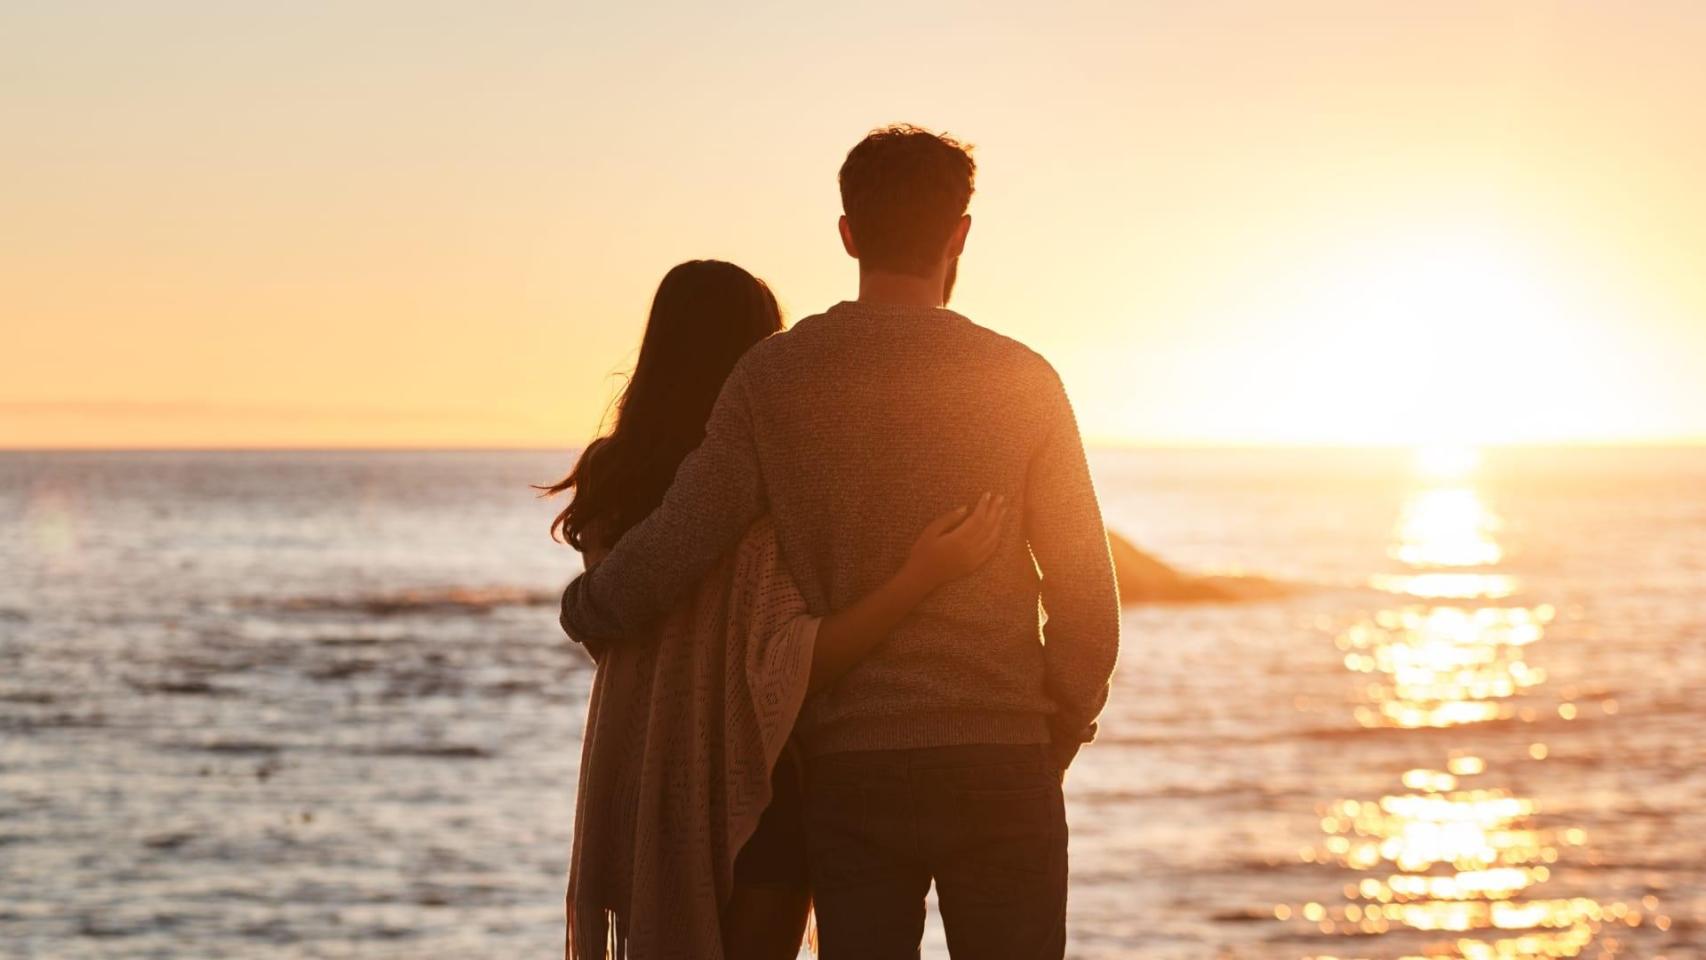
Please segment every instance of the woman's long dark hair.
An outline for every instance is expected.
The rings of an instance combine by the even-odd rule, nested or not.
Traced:
[[[682,460],[701,442],[712,406],[735,363],[754,344],[782,329],[778,304],[766,284],[738,266],[721,261],[701,260],[679,264],[667,273],[656,290],[635,368],[616,404],[616,418],[610,433],[588,445],[571,472],[562,481],[538,488],[550,496],[573,488],[573,499],[553,520],[551,535],[583,551],[590,545],[607,547],[659,505]]]

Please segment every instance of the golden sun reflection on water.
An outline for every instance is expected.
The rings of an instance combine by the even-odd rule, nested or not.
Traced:
[[[1512,698],[1545,682],[1545,671],[1526,664],[1523,649],[1541,638],[1544,624],[1553,617],[1553,608],[1410,606],[1379,613],[1374,620],[1354,625],[1337,638],[1347,669],[1372,677],[1362,692],[1368,702],[1357,707],[1354,715],[1362,726],[1447,727],[1510,718],[1518,713]]]
[[[1546,825],[1538,803],[1500,783],[1486,760],[1471,745],[1476,728],[1499,722],[1525,723],[1539,715],[1531,702],[1548,678],[1526,658],[1556,616],[1552,606],[1500,603],[1515,594],[1515,580],[1491,568],[1506,558],[1495,537],[1502,524],[1466,479],[1479,457],[1436,453],[1419,464],[1433,483],[1412,495],[1402,508],[1389,555],[1407,570],[1374,579],[1375,588],[1402,596],[1401,602],[1343,630],[1336,639],[1346,669],[1360,678],[1355,718],[1363,729],[1462,731],[1462,740],[1432,767],[1403,770],[1388,791],[1377,797],[1339,799],[1320,808],[1322,842],[1301,852],[1303,861],[1333,866],[1352,875],[1338,903],[1280,904],[1275,918],[1310,925],[1320,934],[1364,938],[1362,950],[1405,933],[1402,957],[1519,958],[1576,957],[1600,940],[1605,955],[1616,949],[1604,928],[1649,923],[1639,908],[1582,897],[1546,896],[1543,888],[1571,849],[1588,843],[1585,830]],[[1528,749],[1529,762],[1544,762],[1547,746],[1536,741]],[[1565,702],[1557,714],[1569,721],[1577,708]],[[1312,954],[1310,960],[1339,960],[1332,954]]]
[[[1411,496],[1402,507],[1396,541],[1387,552],[1407,568],[1404,573],[1376,575],[1371,584],[1382,591],[1433,600],[1500,600],[1510,597],[1517,587],[1513,578],[1495,572],[1466,570],[1494,566],[1504,559],[1504,552],[1494,537],[1501,525],[1473,487],[1457,483],[1446,486],[1424,488]]]
[[[1405,504],[1400,522],[1399,540],[1389,551],[1393,557],[1413,567],[1458,567],[1494,565],[1503,558],[1503,551],[1492,537],[1499,525],[1471,487],[1424,489]]]

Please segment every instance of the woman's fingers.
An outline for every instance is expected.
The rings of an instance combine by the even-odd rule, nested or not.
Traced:
[[[986,561],[998,544],[1007,513],[1005,497],[991,493],[984,493],[972,505],[958,507],[935,518],[926,528],[921,540],[934,540],[943,548],[958,556],[968,570]]]
[[[949,534],[957,543],[964,544],[975,542],[988,522],[992,499],[992,495],[985,493],[970,509],[963,523],[953,529]]]
[[[957,523],[966,517],[969,508],[961,506],[952,509],[940,515],[929,523],[925,529],[924,534],[932,537],[941,535],[947,532]]]
[[[948,530],[945,536],[952,537],[957,542],[967,540],[979,526],[987,509],[987,493],[968,508],[964,507],[960,508],[963,518],[962,522]]]
[[[988,559],[998,544],[1006,513],[1004,497],[986,494],[970,513],[965,522],[951,533],[957,548],[961,550],[967,562],[973,566],[979,565]]]

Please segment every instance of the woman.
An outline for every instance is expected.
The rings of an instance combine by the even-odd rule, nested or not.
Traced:
[[[993,551],[1006,510],[999,498],[985,498],[936,519],[919,537],[902,569],[864,599],[821,618],[812,617],[780,560],[768,521],[761,521],[653,633],[592,652],[600,665],[587,712],[568,899],[570,960],[671,957],[793,958],[798,953],[809,910],[798,765],[785,747],[802,702],[857,662],[934,588],[979,566]],[[723,381],[748,347],[782,329],[777,303],[765,284],[737,266],[715,261],[692,261],[671,269],[656,292],[635,370],[620,400],[613,430],[586,448],[571,474],[546,491],[575,493],[552,527],[594,565],[634,525],[659,505],[682,459],[698,444]]]

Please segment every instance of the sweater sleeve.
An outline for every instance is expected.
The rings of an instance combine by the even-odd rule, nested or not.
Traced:
[[[742,364],[729,377],[711,413],[703,442],[683,460],[659,508],[624,534],[605,559],[570,582],[562,598],[560,622],[567,635],[584,644],[608,644],[648,627],[676,604],[740,538],[763,511],[764,497]]]
[[[1025,506],[1025,531],[1041,577],[1040,593],[1045,616],[1043,630],[1046,686],[1058,709],[1050,722],[1055,752],[1064,769],[1082,745],[1094,738],[1097,718],[1107,699],[1120,640],[1120,606],[1107,537],[1073,410],[1064,390],[1055,379],[1053,424],[1030,463]]]

